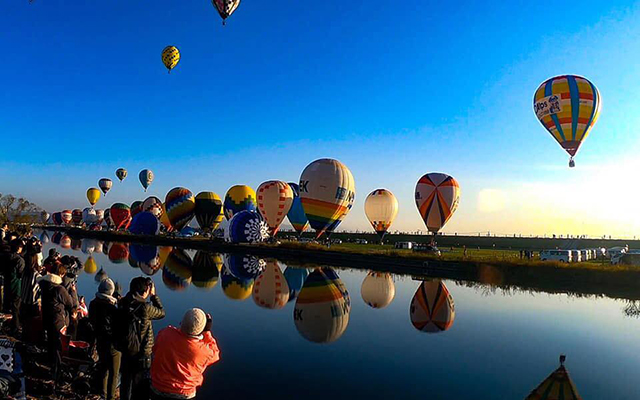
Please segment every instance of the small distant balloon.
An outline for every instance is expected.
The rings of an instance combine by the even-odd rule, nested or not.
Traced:
[[[175,68],[180,60],[180,53],[177,47],[173,46],[168,46],[163,49],[162,54],[162,61],[164,65],[167,69],[169,74],[173,68]]]
[[[111,189],[112,185],[112,180],[107,178],[103,178],[99,180],[98,185],[99,187],[105,195],[106,195],[109,190]]]
[[[143,169],[139,174],[139,178],[140,182],[143,187],[145,192],[146,192],[148,188],[154,179],[154,175],[152,171],[147,169]]]
[[[226,19],[231,16],[240,4],[240,0],[212,0],[212,5],[215,7],[223,21],[223,25],[226,25]]]
[[[122,168],[120,168],[116,170],[116,176],[120,181],[121,182],[126,178],[128,173],[126,169]]]
[[[92,187],[87,190],[87,194],[86,195],[89,202],[93,207],[99,200],[101,196],[100,190]]]

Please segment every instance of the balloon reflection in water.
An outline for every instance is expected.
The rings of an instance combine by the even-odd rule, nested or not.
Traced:
[[[86,254],[92,254],[95,250],[95,248],[97,241],[93,239],[89,239],[85,238],[86,239],[82,239],[81,251]]]
[[[70,248],[73,250],[78,251],[80,251],[82,247],[82,239],[76,238],[72,238],[71,240],[71,244]]]
[[[127,261],[129,256],[129,250],[126,244],[120,243],[113,243],[109,248],[108,253],[108,257],[111,262],[116,263],[123,263]]]
[[[102,252],[103,254],[108,256],[110,247],[112,246],[111,242],[106,241],[103,243]]]
[[[287,282],[289,289],[289,301],[294,300],[298,295],[304,284],[305,280],[309,274],[306,268],[296,268],[288,266],[284,272],[284,276]]]
[[[158,261],[159,254],[158,247],[153,245],[130,244],[130,257],[134,262],[136,264],[135,267],[140,268],[144,273],[148,275],[152,275],[156,272],[157,268],[154,268]]]
[[[62,236],[59,242],[60,247],[61,247],[64,249],[70,249],[71,247],[71,239],[69,236],[65,235],[63,236]]]
[[[254,279],[264,270],[266,263],[265,261],[254,256],[246,255],[226,254],[224,258],[224,262],[232,275],[241,280]]]
[[[56,232],[52,235],[51,240],[51,242],[57,245],[60,245],[63,234],[60,232]]]
[[[281,271],[279,264],[277,260],[272,259],[267,262],[264,270],[256,279],[253,289],[253,300],[258,306],[270,309],[282,309],[286,304],[289,297],[289,288],[286,280]]]
[[[193,271],[192,282],[195,287],[209,290],[217,284],[221,270],[223,265],[223,261],[221,255],[217,253],[212,253],[200,250],[195,253],[193,264]]]
[[[318,343],[329,343],[338,339],[346,330],[349,320],[350,308],[346,297],[336,284],[336,279],[326,275],[330,268],[315,269],[307,278],[303,287],[296,301],[294,311],[294,322],[299,333],[307,340]]]
[[[85,262],[84,265],[84,271],[89,274],[94,274],[97,270],[98,267],[97,264],[92,256],[89,256]]]
[[[455,318],[455,308],[453,299],[446,286],[441,280],[431,280],[422,282],[415,294],[411,302],[410,309],[410,315],[411,321],[414,327],[422,332],[435,333],[447,330],[452,326]]]
[[[246,299],[251,295],[254,282],[254,279],[241,279],[237,278],[230,272],[229,268],[225,265],[222,271],[221,280],[222,288],[225,295],[230,299],[242,301]]]
[[[50,240],[49,236],[46,231],[42,231],[42,232],[40,236],[40,241],[44,244],[49,243]]]
[[[393,300],[395,296],[395,287],[392,279],[390,273],[385,273],[370,271],[363,281],[361,287],[361,295],[364,302],[372,308],[383,308],[389,305]]]
[[[554,371],[529,394],[524,400],[551,400],[555,399],[574,400],[581,400],[581,398],[574,383],[564,365],[566,358],[563,354],[560,357],[560,366]]]
[[[169,289],[181,291],[185,289],[190,285],[192,278],[192,261],[189,255],[184,250],[175,248],[169,255],[164,265],[162,278],[164,283]]]

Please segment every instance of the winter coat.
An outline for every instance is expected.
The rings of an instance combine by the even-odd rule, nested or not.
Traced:
[[[18,298],[20,295],[20,286],[21,280],[25,267],[25,260],[18,254],[12,252],[5,255],[4,263],[2,273],[4,277],[4,293],[7,298]]]
[[[40,273],[36,271],[32,268],[26,268],[23,273],[21,281],[21,300],[22,304],[29,305],[35,305],[39,303],[41,299],[41,289],[38,280],[42,277]]]
[[[117,303],[115,297],[97,294],[95,299],[90,302],[89,309],[89,318],[99,346],[101,348],[107,348],[114,344],[115,326],[117,315]]]
[[[41,288],[43,324],[45,329],[59,331],[64,327],[69,325],[69,319],[71,314],[74,310],[74,306],[73,301],[67,290],[61,284],[63,279],[54,274],[47,274],[38,281]]]
[[[135,297],[130,292],[120,300],[118,307],[122,310],[126,310],[126,312],[133,312],[136,317],[141,320],[140,340],[141,350],[137,358],[141,359],[150,358],[152,353],[154,342],[154,335],[153,331],[152,320],[158,320],[165,317],[165,311],[158,296],[154,295],[150,297],[150,303]]]
[[[195,397],[197,388],[203,384],[203,374],[206,368],[220,359],[220,353],[216,341],[208,330],[198,337],[188,336],[179,329],[171,326],[159,331],[153,351],[154,355],[151,370],[152,386],[158,392],[166,394],[176,394],[190,398]]]

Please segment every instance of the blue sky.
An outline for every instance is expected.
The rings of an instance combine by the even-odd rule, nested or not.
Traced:
[[[322,157],[338,158],[353,170],[358,200],[343,225],[347,229],[368,229],[362,205],[367,194],[378,187],[388,188],[398,196],[401,209],[394,228],[404,230],[424,229],[412,199],[416,180],[424,173],[438,171],[454,175],[462,186],[461,207],[445,228],[448,232],[551,233],[632,236],[640,226],[640,215],[634,207],[638,144],[635,128],[638,123],[640,8],[630,1],[496,2],[455,2],[407,1],[393,7],[382,1],[270,2],[245,0],[224,28],[209,1],[187,2],[158,0],[154,2],[36,0],[31,4],[25,1],[4,2],[0,16],[4,61],[0,66],[0,125],[6,145],[0,148],[0,192],[24,195],[51,211],[86,206],[85,191],[103,176],[114,178],[116,168],[127,167],[131,176],[98,204],[105,208],[115,201],[131,202],[146,197],[136,179],[138,170],[150,167],[157,175],[149,193],[162,197],[172,186],[185,186],[195,193],[209,189],[223,195],[231,185],[241,183],[255,187],[269,178],[296,182],[307,163]],[[546,78],[567,72],[586,76],[599,87],[603,100],[602,115],[577,158],[577,168],[567,169],[567,156],[539,124],[532,111],[532,93]],[[179,46],[183,58],[170,76],[160,61],[161,49],[170,44]]]

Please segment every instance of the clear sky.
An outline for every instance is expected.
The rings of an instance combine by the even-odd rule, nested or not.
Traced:
[[[126,167],[131,175],[98,204],[104,208],[116,201],[129,202],[146,197],[137,181],[138,170],[149,167],[157,176],[149,192],[162,198],[173,186],[185,186],[195,193],[209,189],[223,196],[232,184],[258,185],[269,178],[296,182],[305,166],[319,157],[338,158],[350,168],[356,180],[356,204],[342,226],[346,229],[369,229],[362,206],[367,193],[382,186],[397,195],[401,209],[392,230],[425,230],[412,199],[415,183],[423,173],[439,171],[455,176],[462,188],[460,208],[445,228],[445,232],[473,233],[572,234],[640,236],[638,135],[640,84],[640,5],[630,1],[573,0],[554,2],[442,2],[413,0],[397,3],[376,0],[326,1],[244,1],[224,27],[209,1],[53,0],[14,0],[0,5],[1,49],[0,129],[5,146],[0,146],[0,192],[26,196],[50,211],[87,206],[85,191],[102,177],[113,178],[117,167]],[[602,115],[577,157],[574,170],[567,167],[568,156],[538,122],[532,111],[533,91],[550,76],[568,73],[583,75],[599,86],[603,101]],[[170,44],[180,48],[182,60],[169,76],[160,60],[161,49]]]

